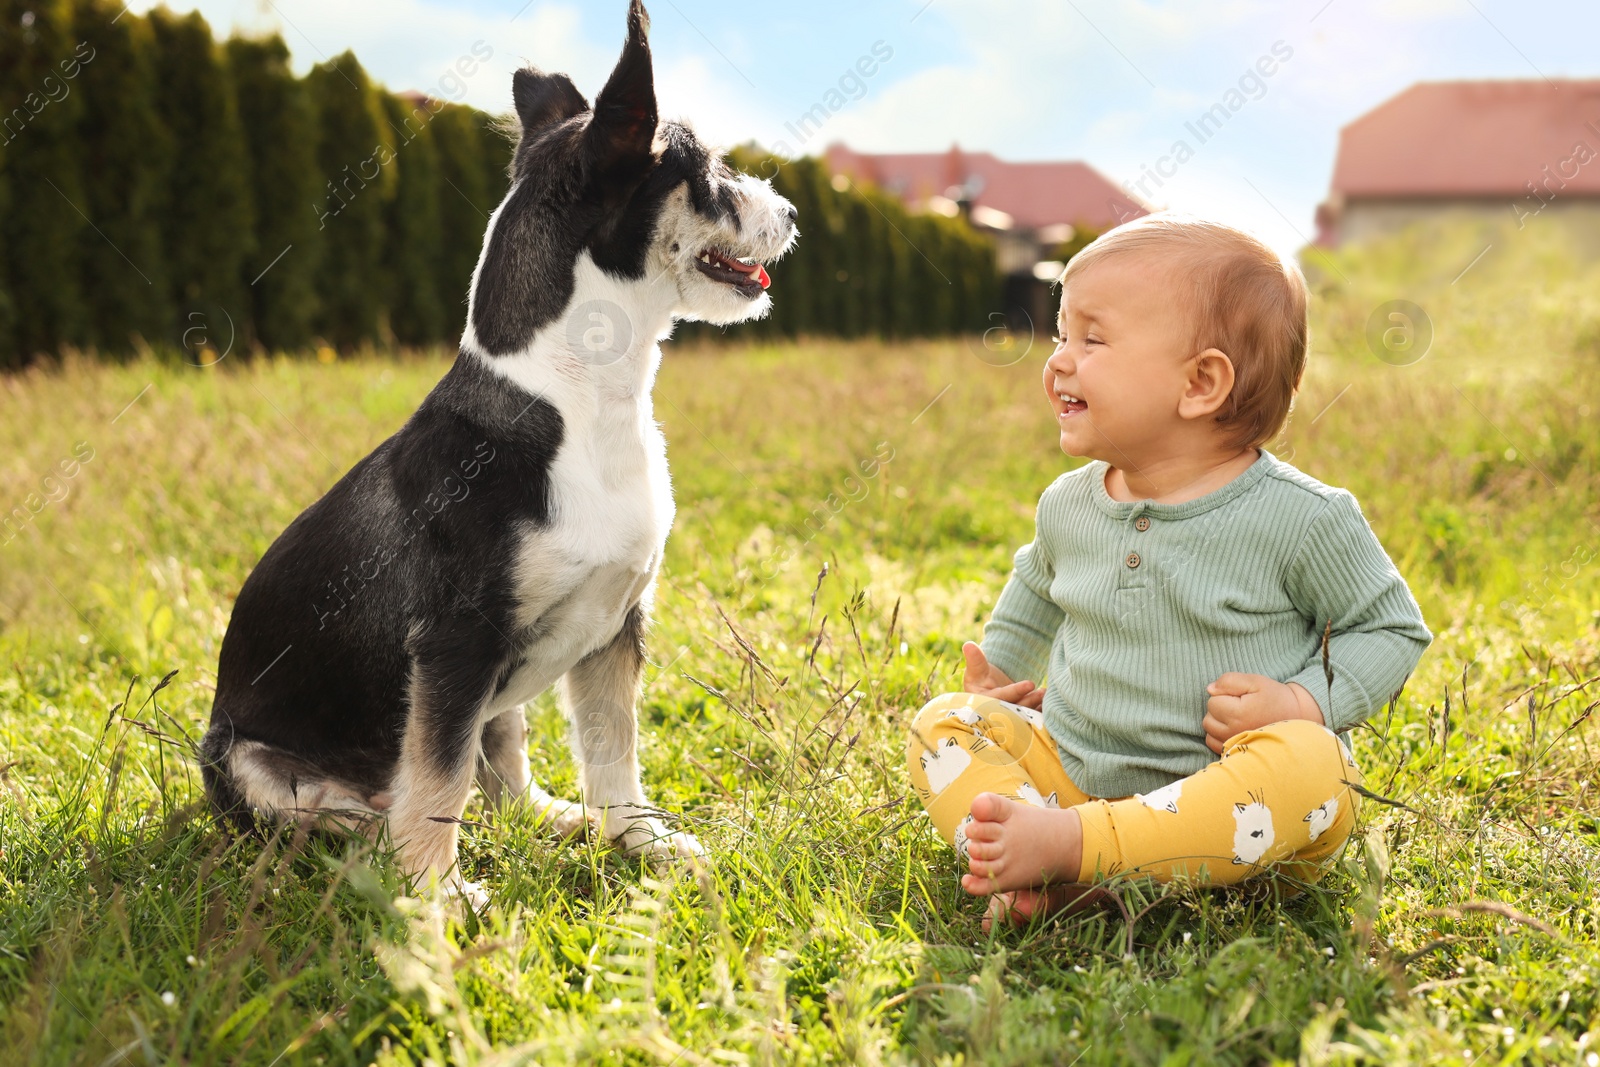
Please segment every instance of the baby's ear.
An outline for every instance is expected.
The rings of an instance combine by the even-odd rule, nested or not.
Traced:
[[[1219,349],[1207,348],[1189,361],[1185,391],[1180,401],[1179,415],[1187,419],[1207,418],[1218,412],[1228,400],[1235,384],[1235,374],[1232,359]]]

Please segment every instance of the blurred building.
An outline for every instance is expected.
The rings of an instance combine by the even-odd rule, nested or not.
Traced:
[[[824,159],[832,172],[856,181],[866,181],[899,198],[910,208],[953,216],[963,213],[972,224],[994,236],[1007,316],[1014,328],[1022,328],[1024,317],[1038,329],[1051,329],[1055,319],[1055,300],[1049,289],[1064,266],[1058,257],[1075,237],[1093,236],[1149,210],[1084,162],[1007,162],[987,153],[964,152],[955,145],[943,153],[876,154],[858,153],[837,142],[827,148]]]
[[[1600,220],[1600,80],[1531,80],[1430,82],[1416,84],[1342,128],[1329,197],[1317,208],[1318,243],[1328,247],[1390,233],[1407,225],[1451,213],[1523,226],[1534,217],[1556,213],[1568,222]]]

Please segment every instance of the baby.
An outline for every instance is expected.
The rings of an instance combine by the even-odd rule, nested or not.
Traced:
[[[966,892],[992,895],[990,914],[1020,920],[1077,901],[1095,880],[1123,874],[1230,885],[1273,868],[1309,881],[1348,838],[1357,812],[1360,774],[1342,735],[1396,696],[1431,640],[1417,604],[1348,492],[1324,485],[1263,450],[1285,423],[1307,359],[1307,291],[1302,275],[1255,238],[1219,224],[1161,213],[1115,228],[1074,256],[1063,275],[1058,336],[1042,377],[1065,453],[1092,461],[1054,481],[1038,500],[1035,540],[1021,548],[979,645],[965,644],[964,692],[939,696],[916,715],[909,744],[910,776],[937,827],[967,863]]]

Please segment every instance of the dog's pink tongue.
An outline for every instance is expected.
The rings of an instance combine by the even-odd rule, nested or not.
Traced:
[[[719,254],[715,257],[721,265],[748,276],[759,283],[762,289],[770,287],[770,279],[762,264],[749,264],[737,259],[723,256]]]

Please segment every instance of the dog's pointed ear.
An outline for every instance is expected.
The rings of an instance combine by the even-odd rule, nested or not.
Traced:
[[[572,81],[564,74],[545,74],[532,66],[517,70],[513,79],[513,101],[525,135],[530,134],[545,126],[563,121],[587,110],[589,105]]]
[[[648,41],[649,18],[640,0],[631,0],[628,21],[628,36],[618,63],[595,102],[595,114],[588,132],[590,150],[601,172],[641,165],[649,158],[658,122],[657,106],[653,82],[653,67]]]

